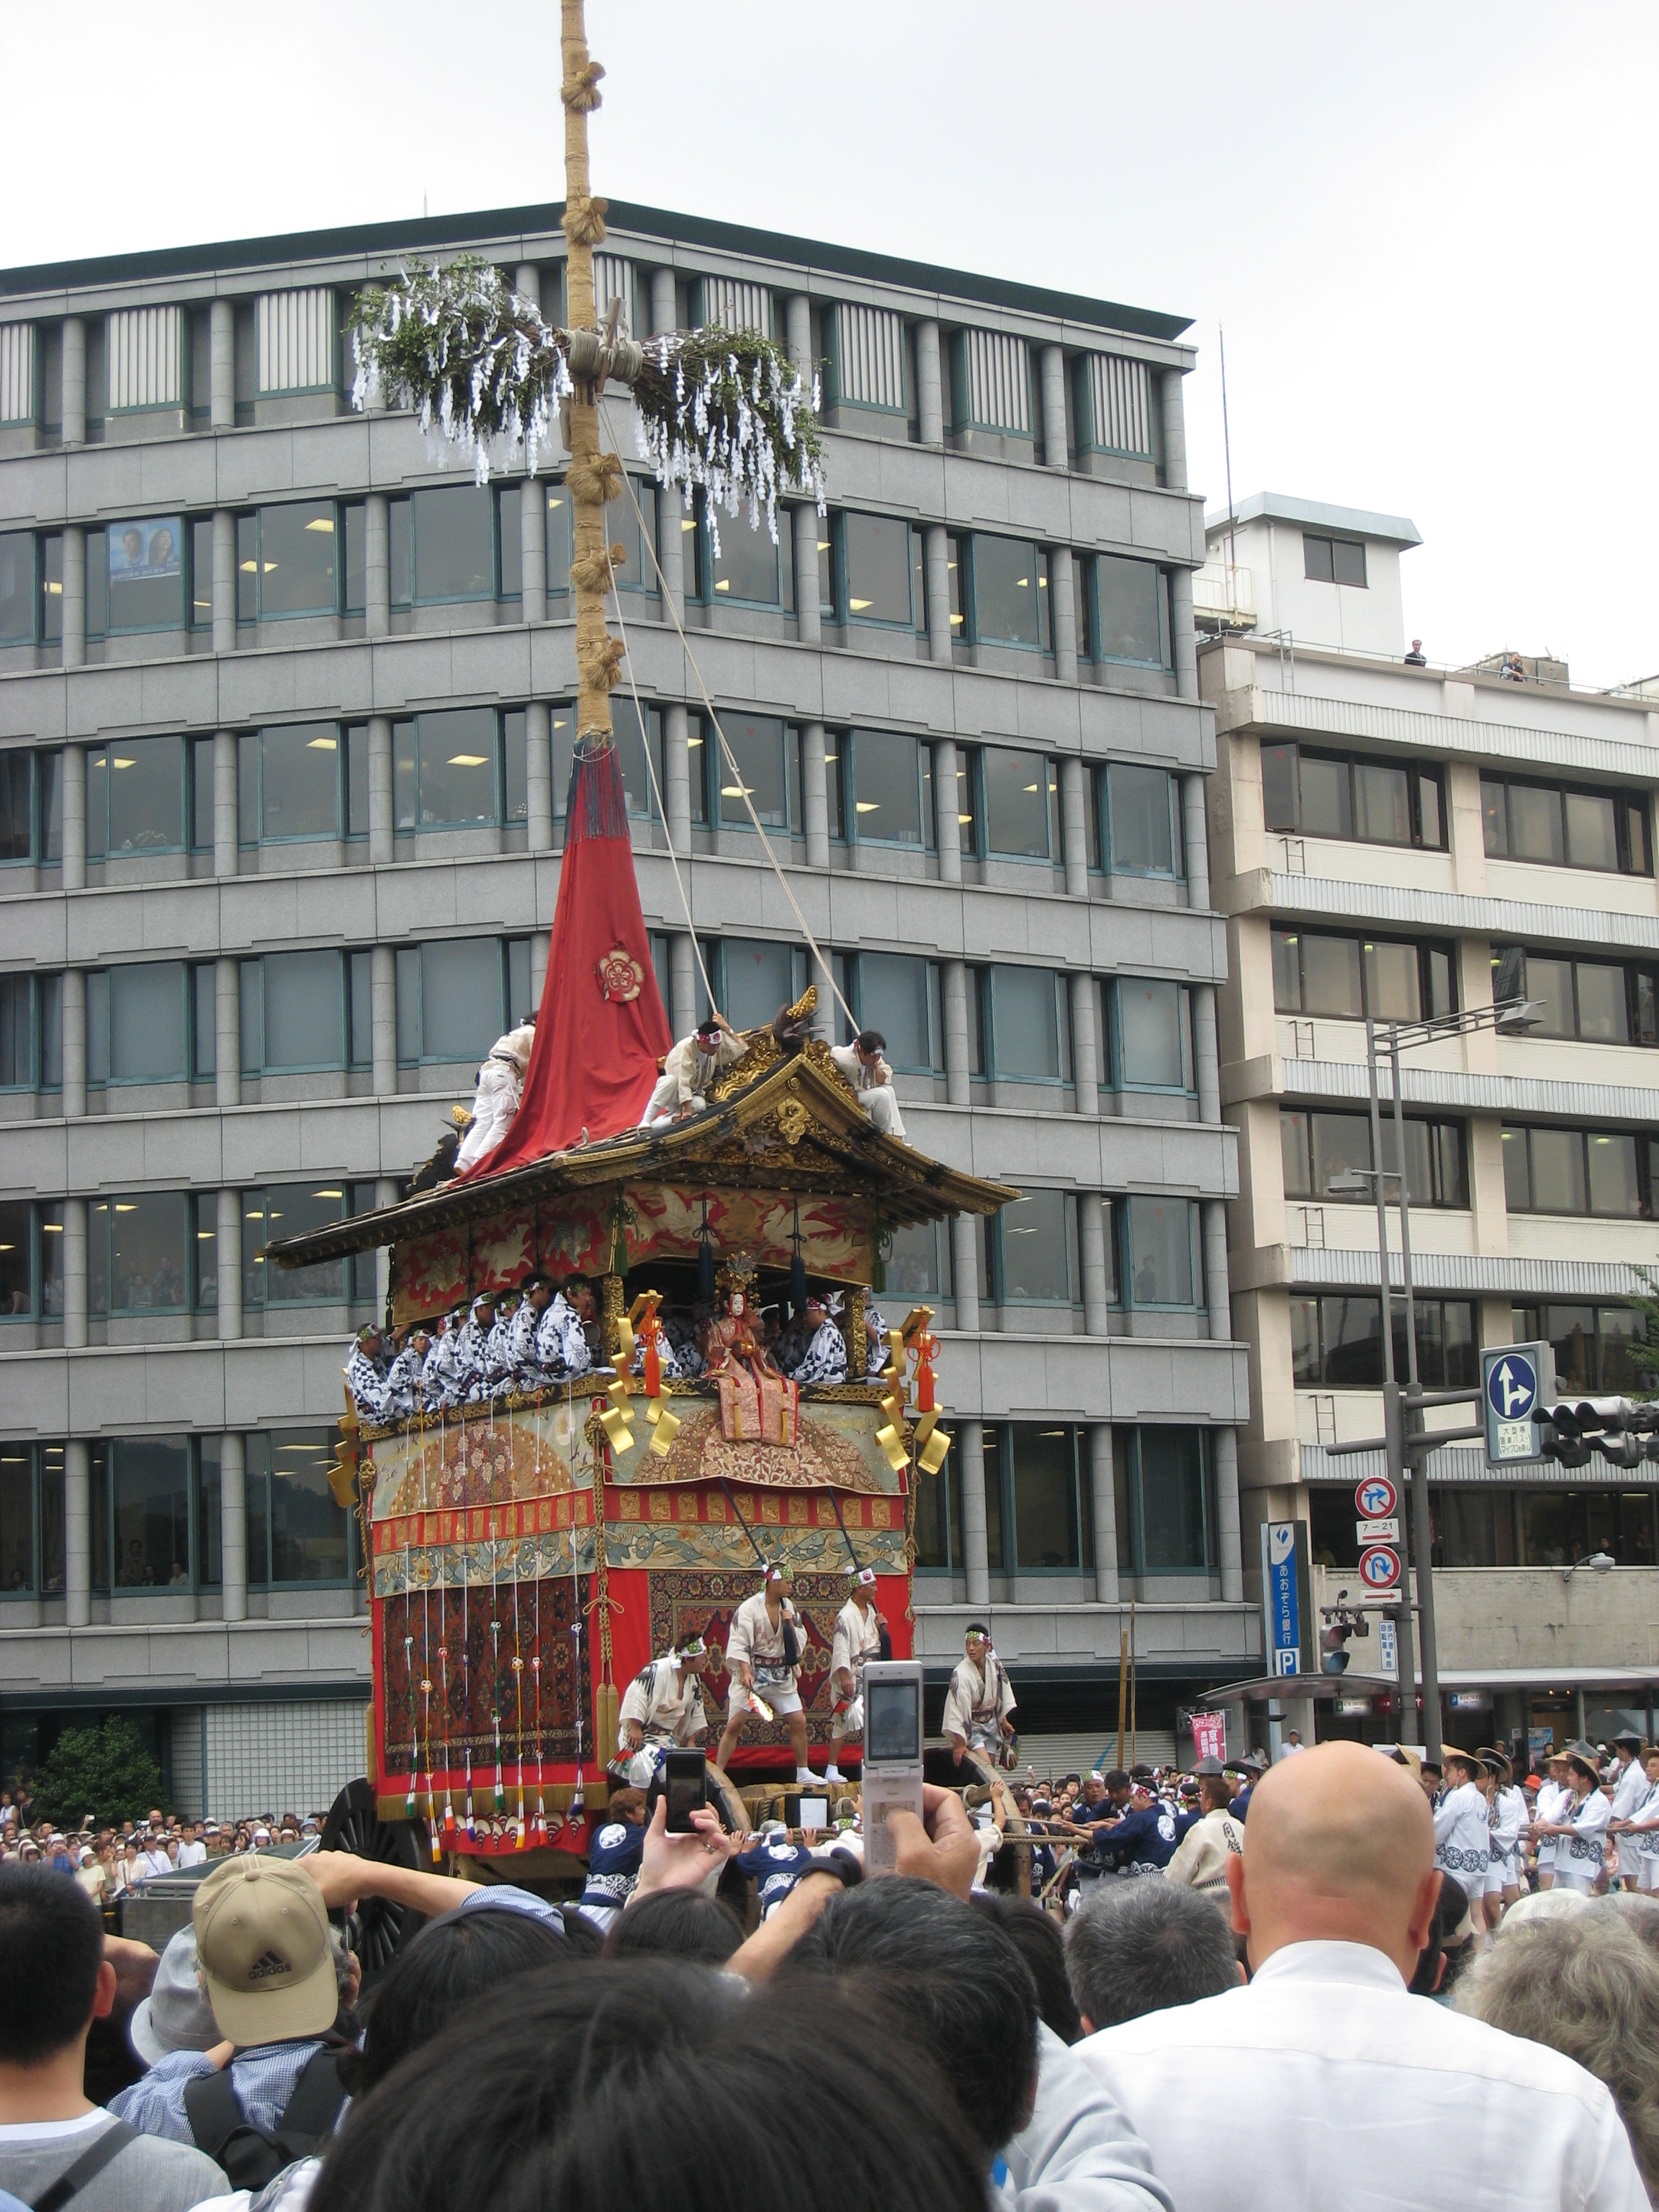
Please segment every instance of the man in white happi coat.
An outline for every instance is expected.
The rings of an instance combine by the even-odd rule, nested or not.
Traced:
[[[1610,1802],[1601,1790],[1593,1747],[1584,1743],[1570,1747],[1566,1757],[1571,1798],[1552,1825],[1557,1844],[1553,1885],[1588,1893],[1602,1874]]]
[[[481,1293],[472,1300],[466,1320],[457,1332],[453,1354],[458,1402],[475,1402],[488,1375],[489,1340],[495,1321],[495,1302],[493,1293]]]
[[[830,1683],[833,1705],[830,1753],[824,1777],[826,1783],[843,1781],[837,1762],[841,1745],[848,1740],[861,1741],[864,1730],[863,1679],[865,1665],[870,1658],[881,1656],[884,1624],[876,1607],[876,1574],[867,1566],[854,1570],[851,1594],[837,1615],[831,1638]]]
[[[385,1418],[388,1421],[410,1419],[422,1409],[422,1389],[424,1368],[433,1339],[424,1325],[416,1324],[410,1328],[387,1372],[384,1395]]]
[[[906,1133],[894,1089],[891,1067],[884,1059],[885,1038],[878,1030],[865,1030],[848,1046],[830,1047],[830,1060],[859,1096],[860,1102],[874,1127],[883,1133],[904,1140]]]
[[[647,1748],[693,1746],[707,1735],[707,1717],[700,1686],[711,1656],[703,1638],[696,1636],[646,1666],[629,1685],[620,1705],[617,1752],[629,1756]]]
[[[974,1620],[965,1631],[964,1656],[953,1672],[944,1711],[943,1731],[951,1751],[953,1764],[960,1765],[964,1752],[972,1747],[997,1760],[1014,1733],[1012,1717],[1017,1704],[1006,1673],[990,1644],[986,1625]]]
[[[361,1422],[379,1426],[387,1419],[386,1406],[386,1367],[382,1332],[371,1322],[359,1330],[345,1368],[346,1382]]]
[[[530,1015],[516,1028],[499,1037],[478,1070],[471,1124],[457,1152],[455,1164],[457,1175],[474,1165],[501,1143],[519,1111],[534,1036],[535,1016]]]
[[[832,1304],[818,1293],[811,1293],[805,1302],[806,1350],[789,1373],[798,1386],[844,1383],[848,1378],[846,1340],[834,1316]]]
[[[585,1277],[571,1275],[542,1314],[538,1326],[536,1341],[537,1359],[544,1377],[553,1379],[589,1372],[594,1362],[583,1325],[595,1319],[597,1309],[591,1285]]]
[[[1480,1778],[1485,1767],[1474,1756],[1447,1745],[1443,1751],[1445,1788],[1433,1813],[1437,1867],[1463,1892],[1468,1902],[1471,1923],[1477,1942],[1485,1934],[1484,1894],[1490,1853],[1489,1810]]]
[[[742,1060],[748,1048],[744,1041],[719,1013],[711,1012],[690,1036],[676,1043],[665,1056],[663,1068],[638,1126],[643,1128],[664,1128],[704,1106],[708,1090],[718,1073]]]
[[[1553,1828],[1572,1801],[1565,1754],[1551,1753],[1545,1764],[1545,1777],[1537,1790],[1528,1835],[1536,1844],[1536,1865],[1540,1889],[1548,1890],[1553,1884],[1559,1844]]]
[[[427,1412],[446,1411],[458,1404],[465,1392],[456,1359],[457,1350],[467,1310],[465,1304],[459,1304],[446,1316],[433,1340],[422,1371],[422,1402]]]
[[[509,1321],[506,1341],[507,1388],[514,1393],[529,1394],[539,1389],[544,1379],[538,1358],[538,1331],[554,1294],[551,1282],[546,1275],[538,1272],[527,1277],[520,1287],[520,1299]]]
[[[511,1389],[511,1342],[513,1324],[517,1310],[518,1293],[507,1290],[497,1297],[495,1316],[485,1339],[482,1374],[469,1394],[473,1402],[488,1402]]]
[[[1642,1759],[1643,1740],[1634,1730],[1626,1729],[1614,1738],[1613,1747],[1618,1770],[1607,1787],[1610,1800],[1609,1830],[1616,1834],[1612,1824],[1627,1821],[1647,1795],[1647,1779]],[[1634,1866],[1627,1869],[1621,1863],[1619,1874],[1629,1889],[1638,1887]]]
[[[1650,1750],[1644,1761],[1638,1761],[1646,1786],[1644,1794],[1622,1823],[1609,1823],[1619,1829],[1621,1872],[1635,1888],[1649,1895],[1659,1891],[1659,1747]]]
[[[730,1680],[727,1719],[718,1751],[718,1762],[724,1769],[741,1738],[744,1719],[753,1711],[750,1697],[757,1697],[787,1728],[796,1763],[796,1779],[802,1784],[811,1784],[805,1716],[797,1684],[799,1656],[805,1644],[805,1629],[790,1599],[793,1579],[785,1567],[772,1562],[765,1566],[763,1589],[738,1605],[727,1638],[726,1662]],[[798,1656],[791,1662],[786,1646],[792,1641]]]
[[[1232,1790],[1220,1760],[1208,1754],[1196,1766],[1200,1817],[1186,1830],[1164,1869],[1166,1878],[1208,1897],[1231,1919],[1231,1899],[1226,1875],[1227,1860],[1243,1852],[1244,1823],[1235,1819],[1229,1809]]]

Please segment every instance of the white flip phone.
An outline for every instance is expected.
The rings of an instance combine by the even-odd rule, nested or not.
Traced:
[[[892,1811],[908,1811],[921,1820],[923,1814],[923,1669],[921,1661],[868,1661],[864,1670],[865,1734],[861,1792],[865,1874],[869,1877],[896,1872],[896,1843],[886,1823]]]

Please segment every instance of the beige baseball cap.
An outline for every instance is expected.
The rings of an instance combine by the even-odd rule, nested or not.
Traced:
[[[337,1984],[325,1908],[319,1887],[295,1862],[250,1854],[223,1862],[197,1889],[192,1914],[198,1959],[216,2021],[223,2035],[240,2047],[323,2034],[332,2026],[337,2009]]]

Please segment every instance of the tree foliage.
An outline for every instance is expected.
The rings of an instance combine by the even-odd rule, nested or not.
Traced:
[[[100,1826],[140,1819],[160,1801],[162,1782],[160,1766],[131,1721],[113,1716],[98,1724],[65,1730],[58,1740],[34,1782],[35,1815],[68,1832],[79,1827],[88,1815]]]

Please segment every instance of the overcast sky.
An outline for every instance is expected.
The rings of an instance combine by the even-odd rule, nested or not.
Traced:
[[[613,196],[1055,286],[1191,316],[1199,364],[1186,389],[1192,483],[1225,506],[1216,327],[1225,324],[1234,495],[1265,489],[1411,516],[1426,543],[1404,561],[1407,620],[1433,659],[1458,663],[1505,645],[1567,657],[1575,682],[1606,685],[1659,672],[1659,623],[1638,539],[1659,462],[1653,382],[1659,307],[1652,263],[1652,93],[1659,79],[1659,9],[1644,5],[1436,4],[1201,6],[1066,0],[589,0],[590,44],[609,72],[592,136],[595,188]],[[503,17],[415,0],[258,9],[87,0],[70,11],[20,10],[7,25],[6,132],[14,188],[0,204],[0,265],[420,214],[504,206],[562,196],[556,4]]]

